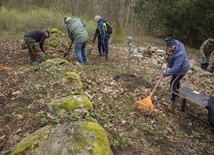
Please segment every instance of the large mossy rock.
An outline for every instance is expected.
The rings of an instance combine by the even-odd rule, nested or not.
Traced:
[[[50,112],[57,113],[61,112],[63,110],[69,113],[73,112],[74,110],[79,108],[83,106],[84,106],[84,108],[90,111],[94,110],[93,109],[92,103],[91,102],[87,96],[85,95],[72,95],[59,99],[55,100],[48,104],[48,105]]]
[[[113,154],[110,148],[109,142],[106,131],[98,124],[90,122],[74,122],[72,123],[66,123],[62,125],[52,126],[47,126],[37,131],[21,140],[14,149],[7,153],[6,155],[113,155]]]

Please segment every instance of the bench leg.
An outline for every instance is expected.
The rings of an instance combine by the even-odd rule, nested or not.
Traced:
[[[181,111],[185,112],[186,103],[186,99],[183,99],[181,110]]]

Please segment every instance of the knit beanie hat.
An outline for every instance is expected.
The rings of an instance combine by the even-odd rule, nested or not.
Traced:
[[[68,17],[68,16],[64,18],[65,25],[66,23],[67,25],[67,21],[70,19],[72,18],[70,17]]]
[[[172,37],[169,37],[165,38],[165,39],[167,47],[168,46],[172,46],[176,44],[175,39]]]

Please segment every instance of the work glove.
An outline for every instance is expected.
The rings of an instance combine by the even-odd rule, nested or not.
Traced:
[[[34,59],[36,60],[37,53],[35,51],[33,54]]]
[[[41,51],[45,53],[45,49],[43,48],[41,48]]]
[[[164,77],[164,75],[162,74],[158,77],[162,80]]]
[[[101,40],[101,43],[104,44],[104,40]]]

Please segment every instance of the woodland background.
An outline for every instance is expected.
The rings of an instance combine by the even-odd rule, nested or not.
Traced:
[[[48,27],[56,27],[64,31],[65,27],[63,20],[64,16],[68,15],[74,17],[80,17],[87,21],[89,34],[94,32],[94,16],[98,14],[103,17],[107,18],[114,28],[114,35],[115,39],[113,41],[117,42],[121,40],[116,37],[122,33],[123,36],[136,36],[140,37],[144,35],[164,38],[167,36],[172,35],[191,47],[199,48],[203,41],[210,37],[213,37],[214,33],[214,0],[203,0],[205,1],[197,0],[44,0],[0,0],[1,11],[0,18],[1,23],[0,28],[1,32],[5,32],[6,34],[9,32],[13,35],[19,32],[25,32],[31,29],[39,28],[44,29]],[[4,33],[0,34],[4,36]]]

